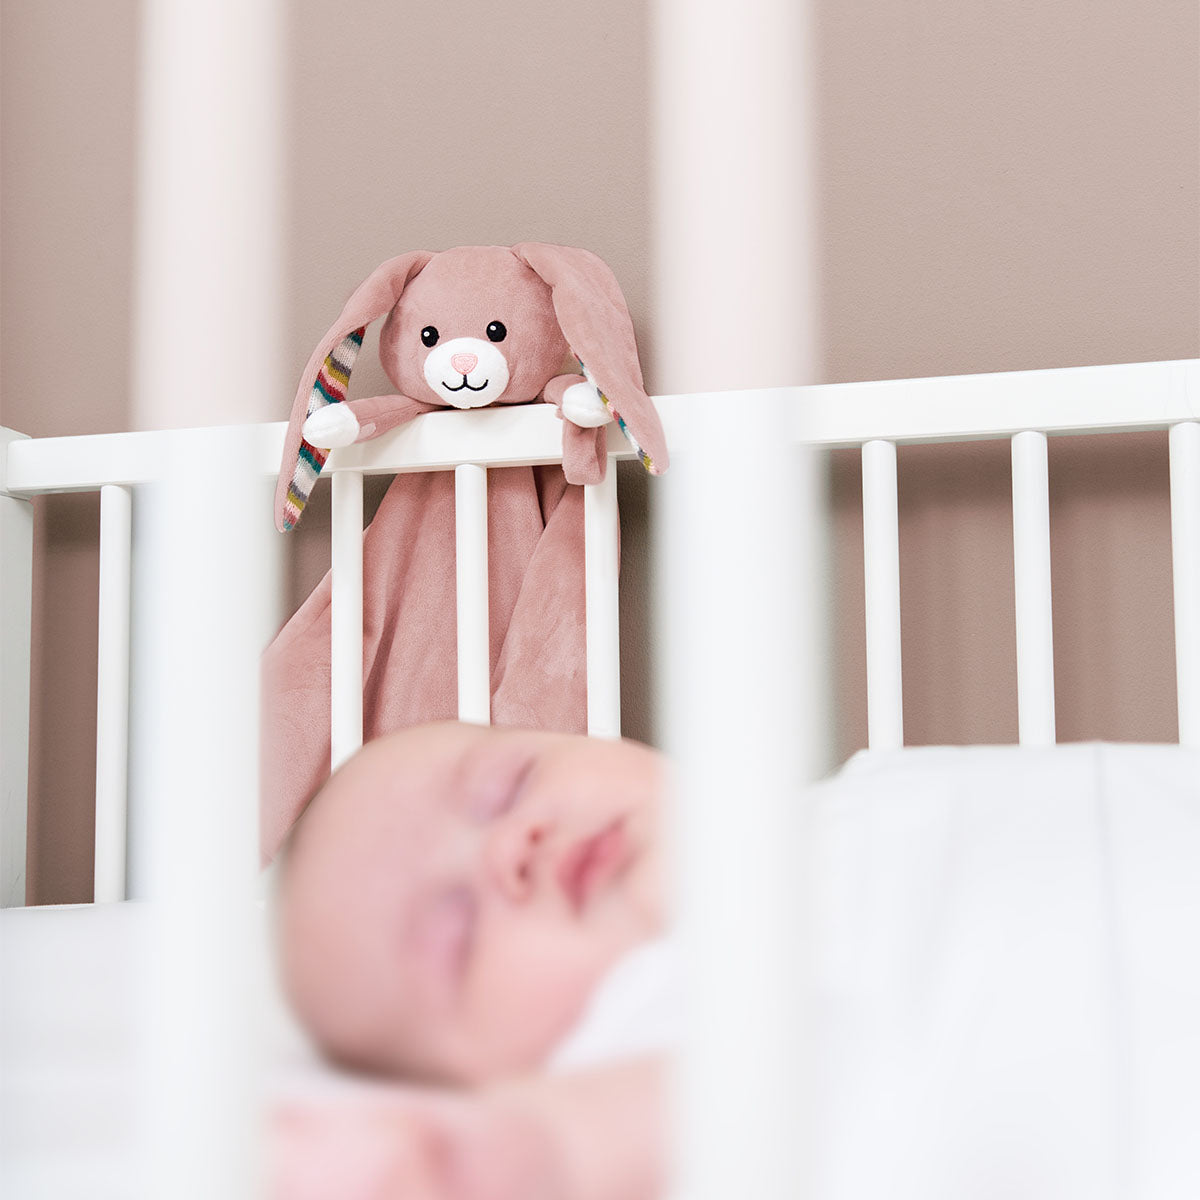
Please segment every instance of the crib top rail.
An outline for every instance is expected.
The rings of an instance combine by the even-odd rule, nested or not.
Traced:
[[[748,418],[756,397],[793,392],[796,439],[832,448],[857,446],[878,438],[905,443],[975,440],[1011,436],[1024,430],[1069,434],[1156,429],[1200,418],[1200,359],[1170,361],[725,392],[732,446],[738,441],[738,422]],[[325,472],[352,471],[365,474],[451,469],[465,461],[492,467],[553,463],[561,460],[561,426],[553,409],[546,404],[432,413],[385,436],[331,453]],[[130,485],[154,480],[175,439],[187,439],[188,429],[16,440],[8,444],[5,493],[25,497],[52,492],[93,490],[110,483]],[[228,439],[249,439],[264,478],[277,474],[285,423],[228,427]],[[674,395],[655,398],[671,445],[686,445],[689,408],[701,396]],[[633,452],[616,427],[609,427],[609,455],[632,459]]]
[[[1153,430],[1200,418],[1200,359],[1176,360],[821,385],[799,389],[794,418],[796,440],[832,448],[858,447],[874,439],[913,444],[1006,438],[1028,430],[1060,435]],[[658,402],[667,408],[673,398]]]

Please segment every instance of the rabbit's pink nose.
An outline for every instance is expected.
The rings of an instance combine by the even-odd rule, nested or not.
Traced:
[[[477,355],[466,353],[459,353],[452,356],[451,360],[451,364],[455,371],[465,376],[469,375],[476,367],[478,363],[478,359]]]

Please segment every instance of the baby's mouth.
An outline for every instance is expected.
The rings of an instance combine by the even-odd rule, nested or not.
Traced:
[[[618,819],[597,833],[573,845],[560,862],[556,872],[557,879],[569,903],[576,913],[581,913],[590,899],[605,882],[613,878],[626,867],[631,856],[631,849],[622,821]]]

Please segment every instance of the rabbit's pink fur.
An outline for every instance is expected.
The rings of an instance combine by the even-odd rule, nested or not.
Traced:
[[[425,402],[444,405],[446,399],[430,388],[421,369],[426,353],[419,334],[426,325],[436,326],[443,340],[462,336],[483,337],[489,322],[501,318],[509,331],[501,347],[510,365],[509,383],[499,403],[519,403],[538,399],[549,380],[563,371],[570,350],[556,319],[549,286],[507,247],[460,247],[437,254],[409,283],[386,319],[380,337],[380,359],[390,380],[400,393]]]

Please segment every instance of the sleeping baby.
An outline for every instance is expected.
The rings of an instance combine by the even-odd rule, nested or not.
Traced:
[[[282,1198],[371,1196],[611,1200],[651,1200],[659,1184],[659,1067],[651,1054],[576,1071],[543,1072],[577,1028],[600,981],[633,951],[661,935],[664,921],[658,819],[665,771],[656,753],[634,743],[440,723],[372,741],[334,776],[311,804],[288,844],[280,889],[281,953],[285,986],[297,1015],[322,1050],[335,1062],[381,1081],[348,1097],[290,1105],[277,1122],[276,1194]]]
[[[1178,952],[1200,923],[1200,793],[1195,751],[1183,748],[1078,745],[1049,748],[922,748],[859,757],[811,794],[812,1194],[906,1200],[1005,1193],[1031,1200],[1200,1195],[1200,1156],[1196,1152],[1200,956]],[[317,796],[292,836],[280,885],[284,983],[301,1020],[328,1057],[370,1080],[342,1094],[291,1101],[275,1122],[274,1184],[277,1200],[654,1200],[665,1191],[664,1063],[684,1010],[666,931],[660,815],[666,779],[661,758],[638,744],[445,724],[414,729],[369,743]],[[657,1035],[620,1041],[649,1020]]]

